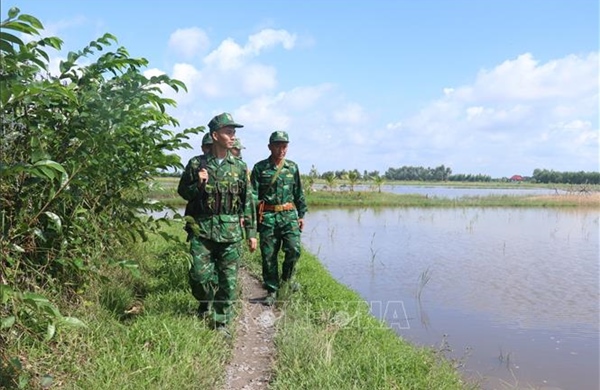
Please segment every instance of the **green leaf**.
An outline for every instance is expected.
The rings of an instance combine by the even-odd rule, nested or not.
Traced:
[[[39,238],[43,241],[46,241],[46,238],[43,232],[38,228],[34,228],[32,231],[35,236]]]
[[[14,295],[14,291],[9,286],[5,284],[1,284],[0,287],[0,303],[4,304],[8,301],[10,297]]]
[[[30,378],[28,374],[24,373],[23,373],[18,376],[18,388],[21,389],[26,389],[30,381]]]
[[[63,317],[61,320],[61,324],[63,324],[67,326],[88,328],[87,327],[87,325],[81,320],[75,317]]]
[[[34,28],[30,26],[31,25],[18,21],[15,20],[4,23],[3,28],[4,29],[14,30],[29,35],[39,35],[38,31]]]
[[[69,179],[69,175],[65,172],[66,173],[61,174],[60,181],[60,186],[63,187],[68,183]]]
[[[17,37],[11,34],[0,31],[0,40],[5,41],[7,41],[20,46],[24,45],[23,41]]]
[[[8,17],[11,19],[15,18],[20,12],[20,9],[17,7],[11,7],[8,12]]]
[[[49,46],[55,49],[60,50],[62,46],[63,42],[61,38],[55,37],[46,37],[39,41],[39,44],[43,46]]]
[[[18,252],[23,253],[25,252],[25,249],[18,245],[13,243],[12,245],[11,243],[11,247],[14,251]]]
[[[52,323],[48,323],[45,337],[45,341],[48,341],[52,339],[55,334],[56,330],[56,326]]]
[[[80,270],[84,270],[85,269],[85,265],[84,262],[82,258],[74,258],[71,263],[78,269]]]
[[[47,167],[60,172],[66,174],[66,170],[62,167],[62,165],[54,161],[50,160],[40,160],[42,161],[38,161],[33,165],[36,167]]]
[[[18,20],[21,20],[27,22],[31,25],[37,29],[43,29],[43,26],[41,22],[36,18],[30,15],[24,14],[23,14],[18,17]]]
[[[45,303],[46,302],[40,302],[38,306],[41,310],[49,315],[55,319],[59,319],[63,317],[62,316],[60,312],[56,306],[49,302]]]
[[[39,161],[48,159],[50,157],[47,153],[43,148],[42,142],[41,142],[40,138],[36,136],[32,136],[30,140],[30,146],[32,150],[31,155],[31,160],[34,164],[35,163]]]
[[[59,216],[52,212],[46,212],[42,213],[45,214],[49,219],[52,223],[52,225],[57,232],[60,232],[62,229],[62,224],[61,219]]]
[[[12,316],[4,318],[1,321],[0,329],[6,329],[11,327],[15,322],[15,316]]]
[[[116,263],[120,266],[125,269],[128,269],[132,274],[133,275],[137,277],[141,276],[138,264],[132,261],[128,260],[123,260]]]
[[[14,54],[14,49],[10,43],[6,41],[2,40],[0,40],[0,51],[2,52],[6,52],[12,54]]]
[[[42,388],[49,388],[53,385],[54,379],[51,375],[50,375],[47,374],[43,376],[40,381],[40,386],[41,384]]]
[[[23,297],[25,301],[29,301],[41,303],[49,303],[49,300],[45,297],[39,294],[28,292],[27,292],[23,294]]]
[[[22,364],[18,357],[13,357],[8,360],[13,368],[19,371],[23,369]]]
[[[36,167],[32,167],[34,168],[30,171],[34,176],[41,178],[47,178],[51,180],[55,179],[55,175],[54,171],[45,166],[40,166]]]

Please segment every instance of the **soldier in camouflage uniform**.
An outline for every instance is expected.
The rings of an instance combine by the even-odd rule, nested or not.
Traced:
[[[260,246],[262,261],[262,273],[264,285],[269,294],[266,299],[267,304],[273,304],[281,283],[291,282],[295,267],[301,253],[301,232],[304,227],[303,217],[307,211],[307,207],[297,164],[285,158],[287,152],[289,140],[288,134],[282,130],[271,133],[268,146],[271,153],[270,157],[255,164],[251,173],[251,180],[253,189],[258,200],[258,220],[257,225],[260,238]],[[280,278],[278,263],[278,252],[283,248],[284,258]]]
[[[234,122],[230,114],[224,113],[214,117],[208,124],[213,143],[211,152],[205,155],[193,157],[188,163],[179,183],[178,192],[188,203],[186,210],[186,228],[190,242],[191,262],[189,273],[189,282],[194,296],[200,303],[198,310],[200,315],[208,315],[217,328],[222,328],[229,323],[233,316],[233,302],[236,297],[237,272],[241,254],[239,244],[243,237],[240,220],[254,221],[253,215],[255,207],[247,174],[247,165],[240,159],[235,157],[229,152],[235,140],[236,129],[243,126]],[[254,251],[257,247],[256,226],[248,222],[244,227],[250,251]]]
[[[202,139],[202,143],[201,147],[203,154],[207,155],[211,151],[213,143],[213,140],[211,135],[210,132],[209,132],[204,135]]]
[[[241,150],[246,148],[242,145],[242,144],[240,139],[238,138],[237,137],[231,150],[231,152],[232,154],[237,157],[242,158],[242,154]]]

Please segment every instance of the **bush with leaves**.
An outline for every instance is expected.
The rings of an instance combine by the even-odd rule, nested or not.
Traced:
[[[38,19],[12,7],[0,25],[0,111],[2,127],[0,141],[0,308],[1,329],[0,345],[24,330],[41,337],[51,338],[56,325],[78,322],[66,317],[43,296],[64,296],[82,289],[97,270],[110,263],[135,268],[135,260],[113,258],[113,249],[131,240],[145,237],[145,232],[157,226],[158,221],[145,216],[146,212],[163,210],[166,206],[148,200],[148,180],[162,171],[182,169],[176,150],[191,147],[186,142],[190,135],[203,131],[201,127],[174,132],[179,122],[167,113],[166,107],[176,105],[174,100],[163,97],[162,88],[185,89],[185,84],[164,75],[147,78],[140,71],[147,66],[147,59],[131,58],[124,47],[107,51],[118,40],[108,33],[77,52],[71,52],[60,64],[60,75],[49,74],[49,50],[61,49],[63,41],[56,37],[38,38],[43,27]],[[26,42],[21,38],[24,34],[33,40]]]

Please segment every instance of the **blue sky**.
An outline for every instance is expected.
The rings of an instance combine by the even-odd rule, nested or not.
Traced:
[[[149,59],[147,74],[165,73],[186,83],[189,93],[167,94],[179,103],[170,113],[180,120],[181,128],[204,125],[217,113],[231,112],[236,121],[246,126],[237,132],[246,148],[243,155],[249,166],[268,156],[268,135],[275,130],[287,130],[291,139],[288,158],[297,162],[305,174],[314,166],[320,173],[332,170],[384,171],[405,166],[435,167],[443,164],[456,173],[486,174],[495,177],[509,177],[514,174],[531,175],[535,167],[563,171],[599,171],[599,5],[597,0],[315,0],[293,1],[274,0],[68,1],[1,0],[2,20],[13,5],[43,21],[47,34],[63,38],[65,51],[53,53],[52,67],[71,50],[77,50],[107,32],[115,35],[132,56]],[[183,163],[199,152],[200,137],[191,141],[196,149],[180,151]]]

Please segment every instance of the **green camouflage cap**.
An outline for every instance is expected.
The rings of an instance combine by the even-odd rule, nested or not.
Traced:
[[[269,139],[269,143],[278,142],[289,142],[289,138],[287,132],[283,131],[276,131],[271,134],[271,135]]]
[[[213,143],[213,139],[210,133],[207,133],[203,136],[202,141],[202,146],[207,145],[212,145]]]
[[[245,148],[242,144],[240,139],[238,138],[236,138],[233,144],[233,148],[238,149],[245,149]]]
[[[244,126],[234,122],[233,118],[232,118],[231,114],[227,113],[222,113],[212,118],[208,125],[209,129],[211,133],[223,127],[229,126],[231,127],[240,128]]]

